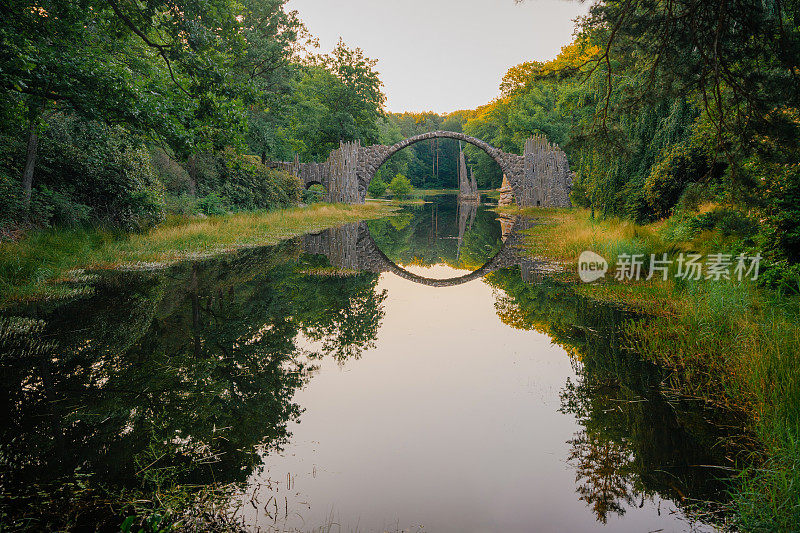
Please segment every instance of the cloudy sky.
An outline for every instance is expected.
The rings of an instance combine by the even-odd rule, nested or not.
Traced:
[[[378,69],[385,86],[388,110],[393,112],[430,110],[440,112],[474,108],[496,98],[501,79],[509,67],[530,60],[546,60],[554,57],[562,47],[572,41],[575,18],[586,13],[589,4],[570,0],[529,0],[522,4],[515,4],[514,0],[290,0],[287,8],[297,10],[311,32],[318,37],[323,51],[330,51],[341,36],[349,46],[362,48],[368,56],[379,59]]]

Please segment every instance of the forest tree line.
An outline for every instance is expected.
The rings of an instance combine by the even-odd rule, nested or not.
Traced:
[[[384,114],[382,85],[373,60],[340,42],[330,54],[316,54],[315,40],[283,0],[127,3],[119,0],[11,1],[0,37],[0,226],[62,224],[101,220],[137,227],[161,219],[167,207],[179,212],[272,208],[300,200],[300,182],[262,164],[269,160],[324,160],[340,140],[388,144],[419,133],[440,129],[465,132],[508,152],[521,153],[525,138],[542,133],[566,150],[575,178],[571,200],[600,216],[615,215],[646,222],[689,213],[706,202],[723,207],[697,221],[698,226],[721,224],[762,248],[775,262],[796,263],[800,257],[800,174],[797,143],[800,60],[799,1],[739,0],[711,4],[698,0],[604,0],[595,3],[577,25],[574,41],[552,60],[527,62],[510,69],[501,82],[499,98],[477,109],[439,115],[435,113]],[[457,141],[431,140],[400,152],[379,171],[385,181],[404,173],[415,187],[455,187]],[[485,153],[467,145],[469,163],[482,189],[500,186],[501,171]]]
[[[304,160],[321,159],[343,139],[377,143],[385,96],[373,60],[340,42],[329,54],[316,53],[318,46],[297,15],[285,7],[286,0],[222,0],[130,3],[122,0],[39,1],[11,0],[0,28],[0,194],[0,228],[98,223],[137,228],[161,221],[166,211],[215,213],[233,209],[268,209],[298,202],[303,191],[298,179],[263,165],[269,160],[291,160],[296,153]]]
[[[575,39],[552,60],[527,62],[510,69],[502,80],[499,97],[478,109],[441,115],[430,113],[390,115],[383,132],[389,140],[436,129],[464,132],[509,153],[521,153],[526,138],[541,133],[566,151],[575,178],[571,197],[574,205],[590,208],[594,216],[617,216],[645,223],[673,217],[697,229],[719,229],[766,254],[774,265],[783,265],[793,279],[800,271],[793,266],[800,258],[800,1],[740,0],[710,3],[699,0],[602,0],[592,5],[587,16],[578,21]],[[455,175],[447,174],[455,158],[449,153],[442,164],[441,182],[431,177],[431,159],[436,152],[431,142],[417,144],[405,160],[396,162],[416,186],[456,186]],[[480,188],[498,187],[502,178],[499,168],[487,155],[470,146],[468,154]],[[703,206],[715,206],[705,213]]]

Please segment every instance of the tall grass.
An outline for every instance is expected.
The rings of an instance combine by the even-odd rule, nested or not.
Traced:
[[[733,500],[733,513],[741,529],[751,531],[800,531],[800,313],[797,297],[783,295],[748,282],[678,279],[670,275],[667,281],[658,280],[583,284],[576,290],[602,300],[616,300],[649,313],[651,317],[628,325],[628,333],[639,353],[674,371],[667,385],[682,394],[702,399],[722,407],[745,413],[750,421],[740,437],[750,439],[754,454],[740,463],[747,465],[740,476]],[[735,237],[714,231],[676,232],[676,220],[643,226],[617,219],[593,220],[585,210],[540,209],[529,211],[543,223],[531,229],[526,247],[528,252],[574,264],[582,250],[593,250],[612,262],[618,253],[656,254],[689,251],[701,253],[722,252],[738,245]]]
[[[269,245],[291,237],[358,220],[383,217],[393,212],[394,207],[378,204],[356,205],[315,204],[304,208],[294,208],[265,212],[245,212],[202,218],[172,217],[160,226],[142,234],[131,234],[104,229],[53,229],[33,231],[19,240],[0,243],[0,305],[11,301],[60,296],[69,293],[70,288],[54,283],[74,276],[74,270],[92,268],[114,268],[122,266],[159,264],[223,253],[245,247]]]
[[[736,514],[744,530],[795,531],[800,527],[800,322],[797,311],[784,301],[749,285],[720,282],[697,282],[673,293],[679,311],[673,318],[656,317],[629,327],[637,349],[642,353],[675,370],[672,386],[680,392],[747,413],[752,423],[750,428],[763,455],[742,473],[734,501]]]
[[[533,208],[511,211],[532,217],[540,223],[528,231],[527,248],[531,253],[566,262],[575,263],[583,250],[591,250],[605,257],[612,265],[618,254],[642,254],[647,255],[668,249],[659,232],[663,222],[643,227],[629,221],[611,217],[603,219],[593,219],[587,209],[576,209]],[[508,210],[501,207],[500,212]]]

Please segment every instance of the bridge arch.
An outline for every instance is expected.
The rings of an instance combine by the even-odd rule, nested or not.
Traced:
[[[385,255],[373,238],[367,223],[363,221],[325,230],[316,234],[310,234],[303,237],[304,250],[308,253],[326,255],[330,260],[333,267],[378,273],[390,272],[399,277],[418,284],[435,287],[449,287],[464,284],[502,268],[519,265],[524,272],[531,274],[542,271],[544,266],[540,261],[527,257],[519,252],[518,248],[523,238],[520,232],[532,226],[533,222],[516,216],[507,235],[503,237],[503,243],[497,253],[476,270],[463,275],[451,278],[429,278],[412,273],[395,263]]]
[[[429,278],[415,274],[396,264],[383,253],[373,241],[375,252],[384,262],[384,270],[392,273],[399,277],[418,284],[434,287],[449,287],[461,285],[477,279],[479,279],[499,268],[506,266],[504,253],[507,249],[505,243],[499,252],[476,270],[468,273],[464,275],[451,278]]]
[[[364,173],[362,187],[366,191],[379,168],[398,152],[415,144],[429,139],[449,139],[458,140],[472,145],[483,150],[497,163],[510,182],[515,199],[521,198],[522,189],[521,172],[524,164],[521,156],[506,153],[482,140],[459,132],[444,131],[440,130],[421,134],[407,138],[391,146],[370,147],[376,152],[366,165],[366,172]]]

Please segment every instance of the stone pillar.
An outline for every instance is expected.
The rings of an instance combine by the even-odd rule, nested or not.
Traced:
[[[500,190],[499,188],[500,196],[498,203],[499,206],[508,206],[513,204],[514,198],[513,191],[510,183],[506,174],[503,174],[503,180]]]

